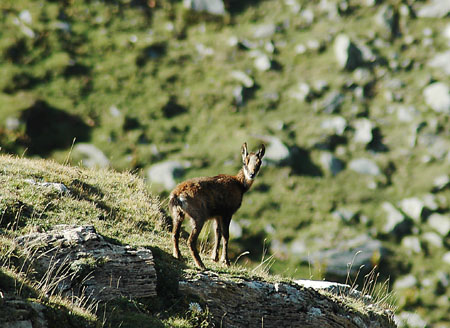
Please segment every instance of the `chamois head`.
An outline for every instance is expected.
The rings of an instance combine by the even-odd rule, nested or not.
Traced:
[[[242,146],[241,155],[242,153],[243,167],[244,175],[247,180],[253,180],[256,176],[259,171],[265,151],[265,146],[266,145],[262,144],[260,149],[255,153],[254,152],[248,153],[247,144],[246,141]]]

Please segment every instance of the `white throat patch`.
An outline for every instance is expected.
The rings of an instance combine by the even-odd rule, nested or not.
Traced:
[[[247,181],[248,180],[252,180],[254,179],[250,177],[250,175],[247,170],[247,167],[244,167],[244,175]]]

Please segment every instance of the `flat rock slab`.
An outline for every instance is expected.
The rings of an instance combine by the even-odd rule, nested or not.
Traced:
[[[116,245],[105,240],[101,235],[97,234],[93,226],[78,226],[58,225],[53,227],[50,231],[34,233],[16,238],[16,242],[27,252],[30,260],[45,272],[43,282],[48,281],[49,293],[61,294],[69,296],[74,295],[89,297],[93,300],[106,301],[120,297],[139,298],[156,296],[156,283],[157,279],[152,252],[148,249],[141,248],[135,249],[129,246]]]
[[[338,300],[318,291],[323,290],[330,292],[346,289],[342,285],[329,283],[325,286],[305,282],[291,283],[277,283],[249,280],[243,278],[227,277],[223,274],[219,275],[212,272],[204,272],[186,276],[179,284],[180,293],[196,296],[206,304],[213,317],[221,327],[325,327],[396,327],[391,314],[386,311],[380,314],[364,302],[361,302],[362,311],[356,311]]]

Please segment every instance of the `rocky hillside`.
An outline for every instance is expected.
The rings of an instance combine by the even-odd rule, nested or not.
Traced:
[[[246,269],[237,264],[227,268],[207,263],[211,270],[202,272],[192,269],[192,261],[177,261],[171,255],[171,238],[164,228],[164,221],[159,210],[159,201],[148,194],[142,180],[132,175],[103,170],[89,170],[59,165],[48,161],[33,161],[0,156],[1,208],[2,214],[0,244],[0,327],[100,327],[261,327],[277,327],[289,321],[292,327],[334,327],[338,324],[345,327],[395,327],[392,309],[387,300],[387,290],[381,297],[371,290],[374,284],[360,292],[352,286],[322,281],[300,280],[294,281],[268,275],[265,270]]]
[[[87,1],[65,2],[20,0],[2,1],[0,23],[0,151],[28,157],[52,158],[58,162],[136,171],[148,180],[152,192],[164,199],[175,184],[188,177],[236,172],[239,168],[239,146],[246,140],[251,148],[263,142],[267,145],[265,166],[232,223],[231,257],[250,268],[265,262],[272,272],[289,277],[353,281],[362,287],[365,277],[376,266],[380,285],[388,281],[404,325],[442,327],[450,320],[450,265],[450,151],[450,47],[449,2],[445,0],[413,1],[330,0],[240,1],[170,1]],[[15,218],[27,208],[3,206],[6,217]],[[100,218],[112,207],[89,208],[85,212]]]

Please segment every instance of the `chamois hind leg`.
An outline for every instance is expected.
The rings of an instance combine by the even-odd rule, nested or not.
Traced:
[[[205,270],[206,268],[201,260],[197,247],[197,243],[198,237],[203,227],[204,223],[205,220],[197,220],[193,219],[192,222],[193,224],[193,228],[189,237],[188,241],[188,245],[190,249],[191,254],[195,262],[196,266],[200,269]]]
[[[221,223],[219,222],[221,219],[221,217],[216,217],[215,220],[215,241],[213,250],[211,255],[211,259],[216,262],[218,262],[219,258],[219,247],[222,235],[221,228]]]
[[[185,213],[180,210],[175,210],[173,214],[172,212],[173,222],[172,238],[173,244],[173,256],[178,259],[181,259],[181,254],[179,248],[179,241],[181,226],[183,221],[185,217]]]
[[[229,227],[231,220],[231,216],[224,216],[220,221],[221,225],[222,235],[222,242],[223,244],[221,258],[221,262],[225,264],[226,266],[230,266],[230,263],[228,257],[228,249],[229,231]]]

